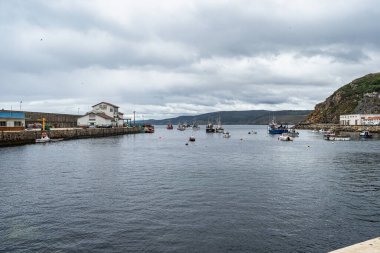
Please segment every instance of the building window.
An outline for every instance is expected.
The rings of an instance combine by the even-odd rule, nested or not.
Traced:
[[[113,112],[113,108],[110,108],[110,112]]]
[[[17,127],[22,126],[22,122],[18,121],[14,121],[14,126]]]
[[[6,126],[6,121],[0,121],[0,126]]]

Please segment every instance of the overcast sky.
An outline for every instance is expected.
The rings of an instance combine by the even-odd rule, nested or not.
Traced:
[[[366,74],[380,71],[380,3],[375,0],[261,0],[230,0],[169,1],[119,0],[82,0],[45,1],[29,0],[0,0],[0,108],[19,110],[21,104],[22,110],[78,114],[83,114],[90,110],[91,106],[103,101],[115,104],[129,117],[135,109],[137,117],[162,118],[224,110],[252,110],[311,109],[338,88],[356,78]]]

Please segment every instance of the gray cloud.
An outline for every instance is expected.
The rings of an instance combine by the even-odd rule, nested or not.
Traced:
[[[276,1],[189,1],[185,2],[169,1],[162,2],[146,1],[73,1],[54,2],[41,0],[29,1],[4,0],[0,2],[0,73],[0,107],[5,109],[22,101],[25,109],[31,110],[75,113],[79,109],[84,113],[93,104],[104,100],[120,105],[125,112],[136,110],[155,118],[184,113],[201,113],[215,110],[256,109],[312,109],[315,103],[321,101],[337,88],[355,78],[371,72],[377,72],[380,61],[380,29],[377,23],[380,11],[375,0],[355,1],[295,1],[287,4]]]

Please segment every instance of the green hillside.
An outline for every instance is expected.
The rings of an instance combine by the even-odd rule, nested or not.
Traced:
[[[359,114],[380,113],[380,73],[375,73],[373,74],[369,74],[363,77],[356,79],[348,84],[345,85],[336,91],[322,103],[316,105],[314,111],[307,117],[307,122],[312,123],[339,123],[339,116],[343,114]]]

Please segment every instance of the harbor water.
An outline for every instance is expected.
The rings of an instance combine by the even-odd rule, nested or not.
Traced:
[[[300,130],[300,136],[291,142],[278,141],[278,136],[267,135],[266,126],[225,126],[232,138],[223,138],[223,134],[205,134],[205,125],[198,131],[166,130],[165,126],[156,126],[155,134],[140,134],[91,139],[84,139],[4,148],[0,148],[0,252],[325,252],[380,236],[380,142],[378,138],[337,142],[325,141],[321,135],[305,130]],[[196,142],[187,142],[192,134]],[[257,130],[257,134],[247,134]]]

